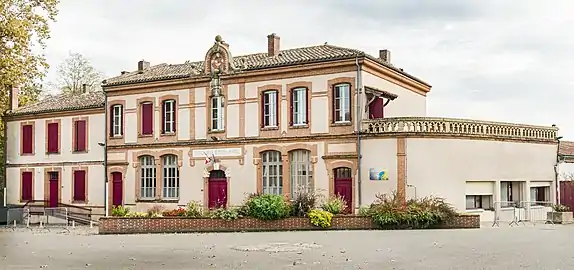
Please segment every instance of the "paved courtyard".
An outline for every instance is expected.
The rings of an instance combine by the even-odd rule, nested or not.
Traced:
[[[511,228],[501,224],[501,228],[487,228],[475,230],[380,231],[293,232],[263,233],[183,234],[147,235],[95,235],[97,229],[78,228],[67,231],[57,227],[49,230],[7,229],[0,229],[0,269],[148,269],[379,269],[440,269],[505,269],[571,269],[574,264],[572,249],[574,241],[574,226],[529,225]]]

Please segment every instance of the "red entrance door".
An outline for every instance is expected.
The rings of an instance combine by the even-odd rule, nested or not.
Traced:
[[[49,172],[49,198],[48,207],[53,208],[58,207],[59,201],[59,190],[60,192],[59,176],[58,172]]]
[[[210,172],[210,176],[208,180],[208,207],[211,209],[222,207],[226,207],[227,203],[227,179],[224,171],[220,170],[214,170]]]
[[[352,189],[352,181],[351,168],[342,167],[334,169],[334,183],[335,195],[341,196],[345,200],[347,207],[345,212],[350,213],[354,207],[352,203],[353,190]]]
[[[115,206],[119,206],[123,205],[123,184],[122,173],[120,172],[113,172],[112,175],[112,205]]]

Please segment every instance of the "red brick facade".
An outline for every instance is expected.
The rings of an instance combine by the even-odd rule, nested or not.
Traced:
[[[331,228],[324,229],[314,226],[310,223],[308,218],[300,218],[294,217],[278,220],[266,221],[250,218],[243,218],[231,221],[219,219],[169,217],[159,218],[119,218],[115,217],[103,218],[99,219],[99,234],[124,234],[147,233],[173,233],[206,232],[231,232],[254,231],[286,231],[309,230],[367,230],[380,229],[377,225],[373,223],[370,217],[356,216],[337,216],[333,217]],[[476,215],[460,215],[450,222],[444,224],[443,228],[480,228],[480,216]]]

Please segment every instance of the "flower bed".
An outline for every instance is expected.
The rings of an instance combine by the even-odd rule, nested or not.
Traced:
[[[292,217],[276,220],[262,220],[254,218],[242,218],[230,220],[207,218],[165,217],[155,218],[130,218],[116,217],[100,218],[99,223],[99,234],[126,234],[149,233],[180,233],[203,232],[242,232],[265,231],[287,231],[310,230],[369,230],[380,229],[380,226],[374,223],[370,217],[353,215],[333,216],[330,227],[324,228],[312,225],[308,217]],[[480,228],[480,215],[460,215],[438,227],[446,229],[465,228]]]

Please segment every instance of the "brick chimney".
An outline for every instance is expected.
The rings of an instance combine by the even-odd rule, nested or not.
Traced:
[[[150,68],[150,62],[144,61],[146,60],[142,60],[138,62],[138,73],[143,73],[144,71],[145,70]]]
[[[390,64],[391,62],[391,52],[389,50],[385,49],[381,50],[379,50],[379,58],[384,61]]]
[[[268,42],[268,56],[275,56],[279,55],[280,47],[280,37],[278,36],[274,33],[271,34],[267,36]]]
[[[20,87],[18,86],[12,86],[11,85],[9,94],[10,98],[9,102],[10,104],[10,110],[14,111],[15,110],[19,107],[19,97]]]

